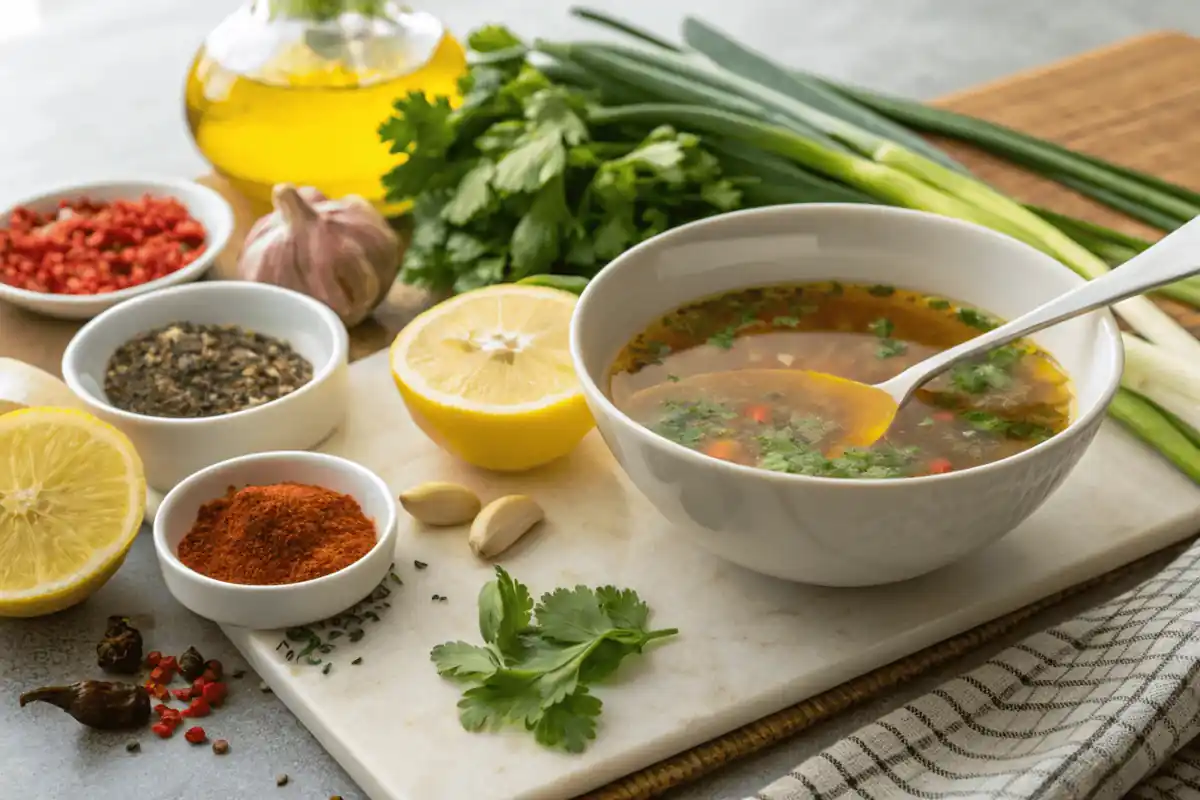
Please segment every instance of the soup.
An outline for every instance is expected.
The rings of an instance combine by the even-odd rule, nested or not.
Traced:
[[[637,422],[668,439],[716,458],[774,471],[835,478],[898,478],[952,472],[1003,459],[1029,448],[1063,430],[1069,424],[1073,397],[1068,377],[1050,356],[1027,339],[993,350],[981,358],[957,366],[925,385],[901,408],[884,438],[867,447],[841,447],[842,436],[860,422],[861,411],[836,392],[811,392],[802,369],[823,372],[868,384],[880,383],[933,354],[960,343],[998,324],[988,313],[950,300],[884,285],[852,285],[832,282],[750,288],[703,299],[666,314],[629,342],[616,359],[608,379],[614,404]]]

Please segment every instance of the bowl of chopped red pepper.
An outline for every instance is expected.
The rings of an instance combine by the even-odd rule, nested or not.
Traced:
[[[233,229],[233,213],[228,203],[215,191],[187,180],[133,180],[92,183],[57,189],[26,199],[0,214],[0,299],[34,312],[65,319],[88,319],[127,299],[161,288],[200,279],[228,242]]]

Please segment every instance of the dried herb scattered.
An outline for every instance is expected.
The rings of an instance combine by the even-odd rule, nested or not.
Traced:
[[[186,322],[178,322],[142,333],[119,347],[107,364],[104,391],[110,403],[124,410],[156,417],[191,418],[215,416],[258,406],[289,394],[312,380],[313,366],[283,341],[233,325],[203,325]]]
[[[496,567],[496,578],[484,586],[479,597],[479,628],[486,645],[479,646],[458,640],[436,646],[430,654],[441,676],[470,684],[458,705],[460,722],[466,730],[477,731],[510,725],[530,730],[541,745],[581,753],[594,736],[602,702],[588,692],[588,684],[612,674],[625,656],[641,652],[649,642],[676,634],[676,629],[648,630],[649,607],[631,590],[612,587],[560,589],[543,595],[536,608],[527,587],[513,579],[502,567]]]
[[[206,667],[205,661],[203,657],[195,647],[189,646],[185,652],[178,659],[179,671],[187,681],[194,681],[199,678],[204,674]]]
[[[428,564],[424,562],[417,560],[413,560],[414,567],[418,570],[423,570],[427,568]]]
[[[130,625],[127,616],[109,616],[103,637],[96,647],[98,666],[105,671],[123,674],[135,674],[141,669],[143,642],[141,633]]]
[[[360,655],[360,657],[357,657],[350,662],[353,665],[360,665],[363,663],[363,659]]]
[[[44,687],[21,694],[19,698],[19,705],[23,707],[32,702],[45,702],[61,708],[82,724],[95,729],[110,730],[132,729],[144,726],[149,721],[151,709],[149,695],[143,687],[135,684],[89,680],[61,686]]]
[[[337,641],[343,639],[350,643],[358,643],[365,635],[364,623],[381,621],[380,613],[391,607],[387,600],[392,590],[386,585],[386,578],[364,599],[346,611],[327,619],[310,625],[291,628],[285,632],[285,637],[275,647],[276,652],[282,651],[284,660],[312,666],[322,666],[322,674],[329,674],[333,666],[329,657],[338,647]]]

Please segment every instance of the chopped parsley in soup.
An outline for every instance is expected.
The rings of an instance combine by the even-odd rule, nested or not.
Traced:
[[[1050,356],[1027,339],[991,351],[981,358],[959,365],[922,387],[900,410],[885,437],[869,447],[843,447],[839,442],[864,414],[850,400],[856,395],[806,391],[805,370],[823,372],[868,384],[880,383],[935,353],[962,342],[998,324],[988,314],[950,300],[884,285],[825,283],[744,289],[700,300],[665,315],[632,340],[620,353],[610,373],[610,392],[613,402],[634,420],[670,440],[718,459],[780,472],[838,478],[898,478],[950,472],[996,461],[1027,449],[1063,430],[1069,423],[1073,399],[1069,379]]]

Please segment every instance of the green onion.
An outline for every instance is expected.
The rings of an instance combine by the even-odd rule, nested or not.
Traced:
[[[1177,428],[1168,417],[1159,412],[1153,404],[1130,390],[1122,388],[1117,392],[1108,408],[1109,414],[1139,437],[1156,449],[1182,472],[1194,481],[1200,484],[1200,448],[1193,441],[1192,437]]]
[[[1117,169],[1094,157],[1084,157],[1065,148],[995,123],[846,85],[829,83],[842,93],[891,118],[920,130],[962,140],[1053,177],[1061,183],[1169,231],[1200,213],[1200,195],[1182,190],[1194,196],[1193,200],[1184,199],[1176,186],[1169,192],[1162,189],[1166,183],[1155,179],[1153,183],[1132,169]]]
[[[578,17],[607,27],[615,31],[629,35],[644,42],[669,51],[680,52],[682,48],[640,27],[609,14],[589,8],[575,6],[570,9],[571,14]]]
[[[707,57],[714,63],[740,76],[793,98],[817,110],[902,146],[959,172],[966,173],[967,169],[924,139],[857,102],[851,101],[840,94],[817,83],[801,81],[789,70],[773,62],[769,58],[734,40],[698,19],[690,16],[685,18],[682,29],[684,40],[691,48]]]

